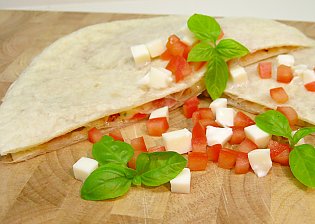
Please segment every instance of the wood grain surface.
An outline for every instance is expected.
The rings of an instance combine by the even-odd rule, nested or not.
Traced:
[[[315,223],[315,190],[307,188],[298,182],[292,175],[289,168],[275,164],[268,176],[259,179],[252,172],[245,175],[235,175],[233,171],[218,168],[216,164],[209,162],[207,171],[192,172],[191,189],[191,194],[171,194],[169,184],[154,188],[142,187],[134,187],[124,196],[119,199],[99,202],[85,201],[81,199],[79,194],[82,183],[74,179],[71,166],[82,156],[90,156],[92,145],[88,142],[81,142],[70,147],[43,155],[22,163],[14,164],[7,164],[8,158],[4,157],[0,159],[0,223],[174,223]],[[36,55],[55,40],[80,28],[88,25],[116,20],[149,17],[149,15],[104,14],[45,12],[0,11],[0,98],[4,95],[9,86],[19,75]],[[160,140],[156,138],[152,139],[146,135],[144,123],[123,128],[122,132],[127,141],[132,138],[144,135],[145,140],[148,145],[154,145]],[[172,129],[191,127],[191,123],[184,118],[180,110],[176,110],[171,115],[170,121]],[[315,23],[293,22],[286,22],[300,29],[309,36],[315,38]]]

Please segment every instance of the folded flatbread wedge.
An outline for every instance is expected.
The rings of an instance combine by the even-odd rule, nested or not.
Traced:
[[[160,90],[139,88],[138,82],[148,71],[151,66],[164,67],[167,62],[156,59],[146,66],[139,68],[135,66],[130,50],[133,45],[146,43],[157,38],[163,38],[166,44],[167,37],[185,25],[187,17],[172,16],[114,22],[94,25],[81,29],[58,40],[48,47],[38,55],[11,86],[6,94],[0,107],[0,155],[12,154],[14,160],[19,161],[84,140],[88,129],[94,126],[101,128],[109,128],[116,125],[126,124],[129,118],[136,113],[148,113],[157,106],[154,102],[171,102],[164,98],[173,100],[172,106],[179,105],[186,99],[194,95],[198,95],[204,88],[202,80],[202,72],[196,73],[188,77],[182,82],[172,84],[169,88]],[[314,41],[308,38],[296,29],[274,21],[268,20],[248,18],[224,18],[218,20],[221,25],[226,37],[235,39],[249,48],[251,54],[240,61],[247,65],[276,54],[285,52],[302,47],[308,47],[314,45]],[[117,123],[117,113],[120,118]]]

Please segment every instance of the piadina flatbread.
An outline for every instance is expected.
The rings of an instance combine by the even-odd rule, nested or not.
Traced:
[[[145,89],[139,87],[138,82],[149,71],[151,66],[160,67],[165,67],[167,62],[155,59],[150,63],[142,67],[136,67],[129,48],[134,45],[143,44],[160,37],[165,42],[170,35],[178,32],[186,23],[187,17],[175,16],[146,19],[140,19],[99,24],[83,28],[56,41],[35,58],[8,90],[0,107],[0,155],[12,154],[13,159],[19,161],[84,140],[88,129],[93,126],[108,128],[113,126],[109,120],[110,116],[115,114],[124,115],[131,111],[150,110],[153,105],[149,103],[160,99],[169,98],[175,99],[178,106],[186,98],[200,93],[205,88],[202,81],[203,73],[197,72],[178,83],[172,83],[169,88],[157,90],[151,88]],[[224,18],[218,20],[223,30],[226,38],[232,38],[240,42],[250,50],[251,54],[235,62],[247,65],[271,56],[304,47],[314,46],[314,41],[308,38],[296,29],[271,20],[248,18]],[[121,119],[117,125],[123,125],[126,119]]]

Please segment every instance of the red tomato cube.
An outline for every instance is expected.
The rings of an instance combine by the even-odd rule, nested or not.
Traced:
[[[148,148],[148,152],[161,152],[166,151],[166,150],[164,146],[156,146]]]
[[[278,88],[274,88],[270,89],[270,95],[272,99],[278,103],[282,104],[288,101],[289,97],[286,92],[284,88],[282,87],[276,87]]]
[[[184,77],[190,75],[192,72],[192,70],[185,58],[184,58],[181,56],[174,56],[174,58],[173,56],[168,64],[167,63],[166,69],[170,70],[175,76],[175,81],[178,82],[184,79]]]
[[[244,128],[242,127],[238,127],[234,126],[236,127],[232,127],[233,132],[232,136],[229,141],[229,144],[239,144],[245,139],[245,135]]]
[[[131,140],[131,142],[130,143],[134,150],[137,151],[147,152],[147,150],[143,136],[139,137]]]
[[[270,140],[267,147],[270,149],[270,156],[272,160],[284,151],[287,150],[290,152],[290,148],[291,149],[289,144],[280,143],[280,142],[272,140]]]
[[[203,126],[198,122],[194,125],[194,126],[192,130],[192,151],[196,152],[194,151],[206,152],[207,142],[207,140],[205,130]]]
[[[274,157],[272,161],[275,162],[279,163],[280,164],[285,166],[289,166],[289,153],[290,153],[289,149],[287,149],[281,152],[281,153]]]
[[[247,153],[239,152],[238,153],[236,160],[235,168],[234,170],[236,174],[246,174],[250,169],[250,165],[248,157],[248,155]]]
[[[241,127],[246,127],[252,125],[256,124],[255,123],[251,118],[242,112],[240,111],[238,111],[234,118],[234,126]]]
[[[293,126],[297,124],[298,122],[298,115],[297,113],[292,107],[288,106],[278,106],[276,110],[280,112],[286,116],[288,120],[290,125]]]
[[[198,111],[200,115],[200,119],[210,119],[214,120],[215,118],[215,117],[211,109],[212,108],[199,108]]]
[[[201,118],[199,111],[194,111],[196,112],[193,112],[191,119],[192,117],[192,123],[195,124],[197,123],[195,122],[198,122]]]
[[[217,162],[219,157],[220,150],[222,149],[222,145],[220,144],[214,144],[216,145],[208,146],[207,147],[208,160],[215,162]]]
[[[160,59],[169,61],[173,56],[167,48],[160,56]]]
[[[184,43],[180,40],[180,38],[175,35],[171,35],[168,40],[167,44],[166,45],[167,50],[169,51],[171,55],[176,56],[180,56],[188,58],[187,57],[189,51],[189,47]]]
[[[103,136],[103,135],[100,130],[94,127],[95,128],[90,129],[88,132],[88,139],[91,143],[95,143],[99,141],[100,141]]]
[[[293,75],[291,67],[284,65],[279,65],[277,69],[277,81],[283,83],[290,83],[293,78]]]
[[[220,168],[227,169],[231,169],[235,166],[236,160],[238,153],[236,151],[224,148],[223,147],[220,151],[218,161],[218,165]]]
[[[220,127],[220,125],[213,120],[211,119],[200,119],[199,122],[205,129],[208,125],[209,126]]]
[[[198,108],[199,101],[197,97],[193,97],[189,99],[184,102],[183,108],[184,116],[187,118],[192,118],[192,114],[199,109]]]
[[[124,141],[123,137],[119,129],[116,129],[112,131],[109,133],[109,137],[110,136],[115,140]]]
[[[260,77],[260,78],[265,79],[270,79],[272,76],[272,62],[260,62],[258,65],[258,73]]]
[[[129,168],[136,169],[136,161],[138,156],[142,153],[143,153],[143,151],[135,150],[134,149],[134,153],[133,156],[130,160],[127,165]]]
[[[166,117],[161,117],[157,118],[153,118],[146,121],[147,131],[148,129],[148,134],[151,136],[160,136],[168,130],[169,126],[168,122]]]
[[[130,120],[137,121],[144,119],[148,117],[148,114],[141,113],[138,113],[134,114]]]
[[[222,29],[221,30],[219,37],[218,35],[218,40],[220,40],[224,37],[224,33]]]
[[[238,148],[239,151],[247,153],[255,149],[258,149],[258,146],[250,140],[247,138],[245,138],[240,144]]]
[[[313,92],[315,92],[315,81],[308,83],[304,85],[307,90]]]
[[[188,163],[187,167],[191,170],[194,171],[198,171],[205,170],[207,166],[208,160],[208,156],[206,152],[189,152],[188,155]]]

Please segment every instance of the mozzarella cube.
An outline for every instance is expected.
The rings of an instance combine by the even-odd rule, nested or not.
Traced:
[[[216,122],[220,124],[221,126],[226,127],[230,127],[234,125],[234,119],[235,113],[234,109],[230,108],[217,108],[216,113]]]
[[[186,25],[182,27],[179,32],[180,33],[181,41],[190,46],[191,46],[199,40],[195,37],[195,36],[189,29],[187,26],[188,25]]]
[[[162,134],[162,137],[166,151],[174,151],[180,154],[183,154],[188,152],[191,151],[191,144],[192,134],[188,129],[184,128],[184,129],[174,131],[165,133]]]
[[[151,59],[149,51],[145,45],[141,44],[142,45],[136,45],[131,47],[131,51],[136,65],[141,65],[146,64],[146,63],[151,61]]]
[[[232,128],[222,128],[210,126],[207,126],[206,132],[207,144],[209,146],[217,144],[225,145],[227,142],[231,137],[233,133]]]
[[[149,86],[152,88],[157,89],[161,89],[166,88],[171,84],[173,80],[172,76],[172,72],[168,70],[163,68],[159,68],[151,67],[151,69],[149,73]]]
[[[308,69],[304,70],[302,73],[303,83],[305,84],[315,81],[315,74],[314,70]]]
[[[73,170],[75,178],[84,182],[87,177],[96,169],[98,168],[98,163],[96,160],[89,158],[85,157],[81,157],[73,166]]]
[[[267,175],[272,166],[272,163],[270,155],[270,149],[256,149],[249,152],[248,151],[248,156],[249,162],[256,175],[259,177],[262,177]]]
[[[298,64],[300,65],[296,65],[292,67],[294,77],[295,76],[297,76],[302,77],[304,70],[308,69],[307,68],[307,65],[303,64]]]
[[[216,110],[219,108],[226,108],[227,106],[227,99],[225,98],[217,98],[217,99],[211,102],[209,107],[210,107],[214,115],[216,115]]]
[[[294,65],[295,61],[293,55],[287,54],[283,54],[285,55],[278,55],[276,59],[277,59],[277,64],[280,65],[282,64],[283,65],[289,66],[290,67]]]
[[[154,58],[160,55],[164,52],[166,48],[161,39],[156,39],[146,44],[146,46],[150,54],[151,58]]]
[[[305,140],[306,139],[302,138],[296,143],[297,147],[299,145],[305,144]],[[296,130],[297,131],[292,131],[291,135],[292,135],[293,138],[294,134],[298,131]]]
[[[247,73],[244,68],[244,67],[237,65],[233,67],[230,70],[230,74],[233,82],[237,84],[240,84],[246,82],[248,79]]]
[[[188,168],[184,168],[181,173],[174,178],[175,179],[170,180],[171,188],[171,192],[178,193],[190,193],[190,186],[191,176],[190,169]]]
[[[169,110],[168,106],[164,106],[166,107],[159,108],[151,112],[150,117],[149,115],[149,119],[157,118],[162,117],[166,117],[167,121],[169,121]]]
[[[267,147],[268,144],[271,138],[271,135],[268,133],[262,130],[256,125],[253,125],[249,126],[244,128],[244,129],[246,137],[255,143],[259,148],[263,148]]]

